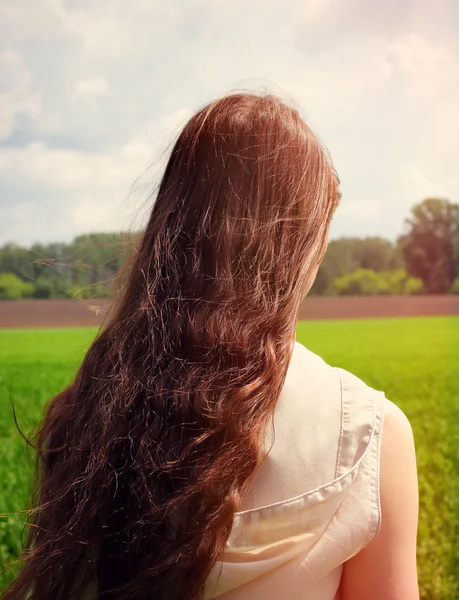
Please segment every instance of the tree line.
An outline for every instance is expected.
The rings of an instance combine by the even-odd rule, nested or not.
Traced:
[[[405,232],[394,242],[378,237],[354,238],[342,238],[331,241],[311,291],[314,295],[331,295],[430,294],[459,293],[459,205],[445,199],[429,198],[413,207],[405,223]],[[124,234],[95,233],[76,237],[71,243],[35,244],[27,248],[9,242],[0,248],[0,299],[41,298],[104,298],[113,296],[117,276],[137,242],[137,234]]]
[[[76,237],[71,243],[33,244],[29,249],[9,242],[0,248],[0,298],[17,299],[30,297],[39,298],[84,298],[84,299],[109,297],[113,295],[115,287],[115,279],[135,246],[136,234],[114,233],[95,233]]]

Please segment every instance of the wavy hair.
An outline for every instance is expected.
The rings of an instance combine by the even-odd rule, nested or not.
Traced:
[[[270,424],[291,356],[298,312],[306,288],[325,250],[329,224],[339,199],[338,180],[325,149],[296,111],[272,95],[238,94],[222,97],[197,112],[184,127],[171,152],[148,223],[130,265],[128,277],[111,316],[90,347],[72,384],[50,401],[37,435],[36,491],[20,573],[3,595],[3,600],[75,600],[99,598],[122,600],[197,600],[203,596],[207,577],[224,549],[231,530],[233,518],[261,460],[263,435]]]

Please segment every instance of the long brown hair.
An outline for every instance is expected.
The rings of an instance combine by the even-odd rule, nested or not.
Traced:
[[[191,600],[201,599],[208,574],[225,547],[235,514],[262,458],[260,447],[286,376],[298,312],[308,279],[324,252],[329,223],[339,198],[337,179],[327,153],[296,110],[271,95],[232,94],[210,103],[188,121],[173,147],[146,229],[134,256],[127,281],[112,316],[93,342],[72,384],[49,403],[37,437],[37,490],[21,572],[4,595],[3,600],[80,600],[84,598]]]

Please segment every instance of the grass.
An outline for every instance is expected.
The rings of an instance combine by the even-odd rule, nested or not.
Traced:
[[[403,408],[412,423],[416,439],[420,492],[420,514],[418,556],[421,596],[425,600],[452,600],[459,597],[459,551],[454,542],[459,536],[459,371],[456,365],[459,354],[459,317],[432,317],[426,318],[300,322],[296,338],[330,363],[353,372],[375,388],[384,390],[389,398]],[[61,329],[57,330],[0,330],[0,515],[0,566],[15,558],[20,548],[24,517],[17,512],[26,507],[31,457],[15,428],[9,398],[11,393],[20,426],[26,433],[40,420],[44,403],[69,382],[94,334],[95,329]],[[0,590],[12,573],[13,569],[0,576]]]

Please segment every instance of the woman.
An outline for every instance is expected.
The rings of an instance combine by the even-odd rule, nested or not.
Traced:
[[[171,153],[146,230],[131,265],[128,280],[112,316],[90,348],[73,383],[50,403],[38,436],[38,487],[23,568],[3,600],[157,599],[172,600],[222,599],[411,600],[418,598],[415,555],[417,520],[417,479],[412,431],[403,412],[350,373],[330,367],[295,340],[295,325],[302,300],[312,284],[326,247],[329,225],[339,200],[338,181],[324,148],[296,111],[270,95],[236,94],[219,99],[198,112],[183,129]]]

